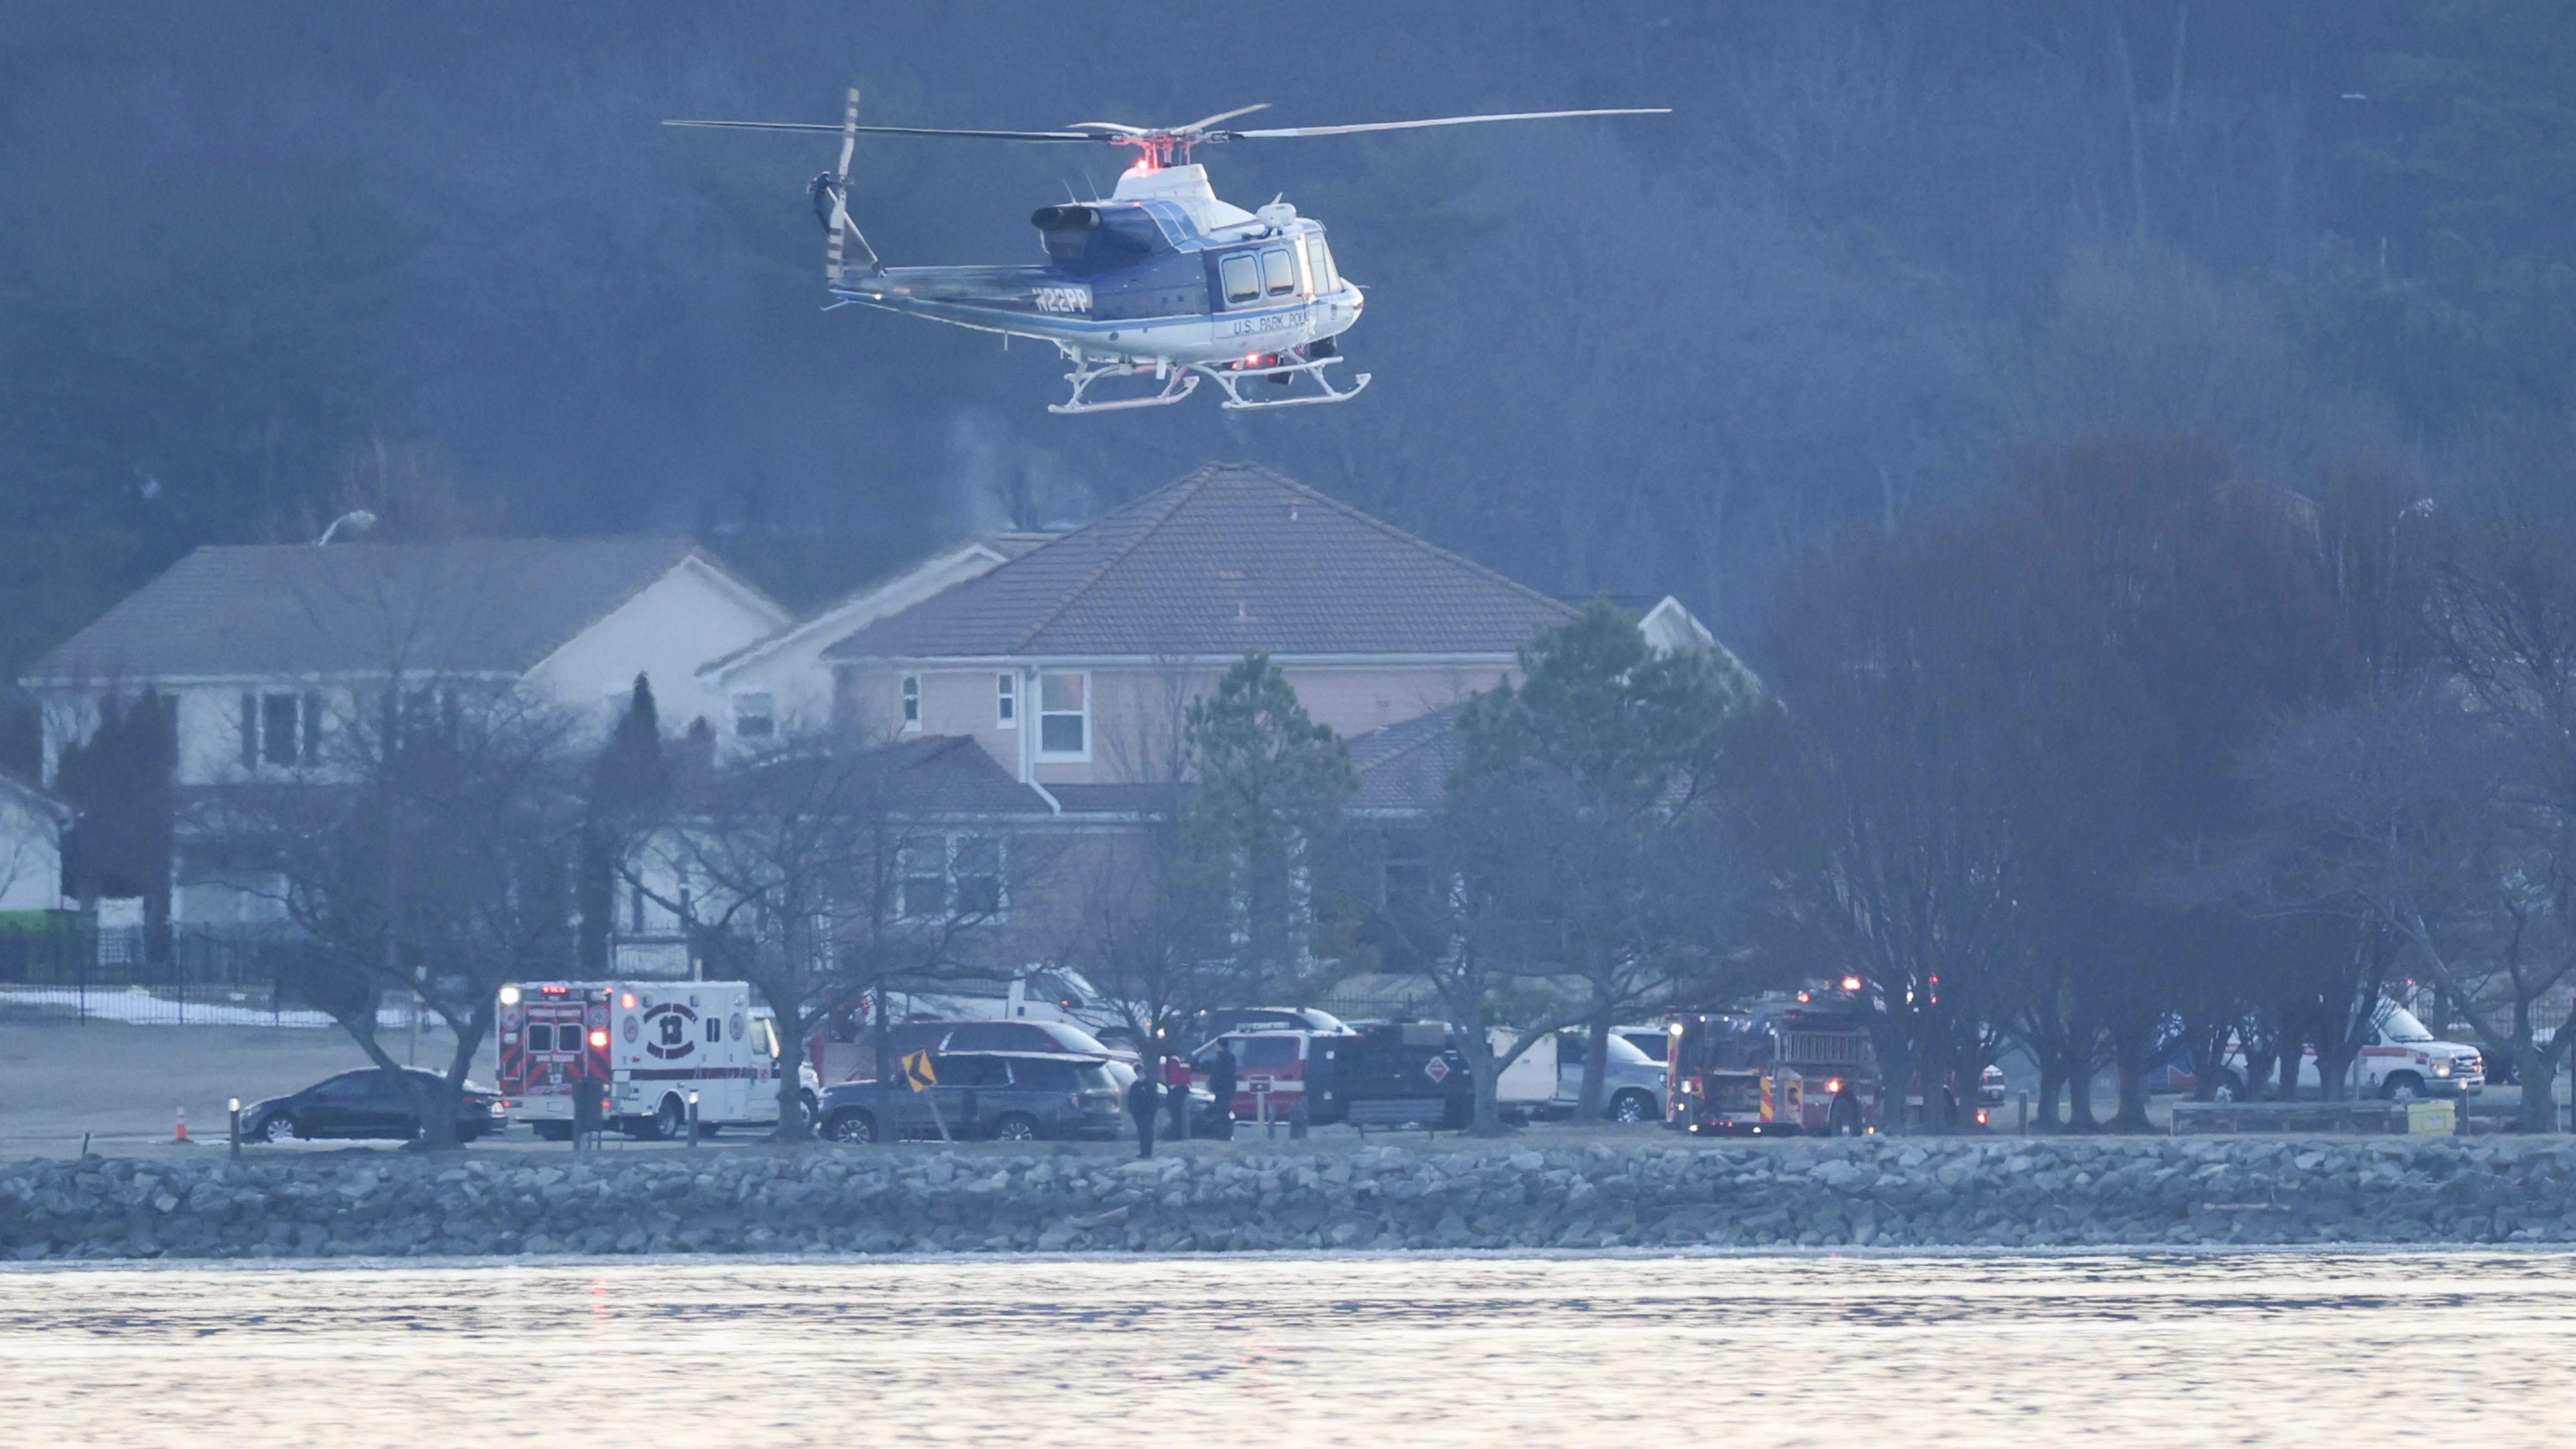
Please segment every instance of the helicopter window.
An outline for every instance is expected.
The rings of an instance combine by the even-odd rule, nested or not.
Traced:
[[[1340,291],[1340,283],[1333,270],[1333,262],[1326,242],[1322,234],[1310,234],[1306,240],[1309,268],[1315,290],[1319,295]]]
[[[1261,280],[1255,258],[1248,252],[1225,257],[1221,265],[1226,299],[1230,304],[1257,300],[1261,294]]]
[[[1283,249],[1271,249],[1262,252],[1262,261],[1268,294],[1276,296],[1294,293],[1297,285],[1297,270],[1291,254]]]

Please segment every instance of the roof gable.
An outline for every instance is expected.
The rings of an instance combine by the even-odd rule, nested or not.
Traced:
[[[656,581],[696,559],[782,617],[783,610],[717,567],[684,538],[625,538],[581,541],[482,540],[430,545],[277,545],[199,548],[28,668],[26,682],[136,681],[171,678],[375,673],[392,668],[458,674],[522,675]]]
[[[829,640],[834,631],[852,631],[957,583],[1031,551],[1056,537],[1052,534],[1001,533],[976,536],[947,548],[896,573],[870,581],[765,638],[698,668],[700,677],[719,681],[801,642]]]
[[[862,629],[824,652],[834,658],[1235,656],[1255,649],[1278,655],[1509,655],[1541,629],[1570,615],[1568,606],[1264,468],[1212,464],[984,575]]]

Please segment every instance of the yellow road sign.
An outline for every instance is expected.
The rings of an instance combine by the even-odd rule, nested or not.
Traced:
[[[903,1059],[903,1066],[908,1086],[915,1091],[926,1090],[936,1084],[936,1077],[929,1052],[925,1049],[906,1055]]]

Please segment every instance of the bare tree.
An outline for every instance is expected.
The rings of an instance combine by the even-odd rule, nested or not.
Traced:
[[[969,955],[969,941],[1003,915],[1043,868],[1033,841],[944,797],[943,755],[978,749],[969,739],[931,739],[870,746],[809,739],[768,754],[701,768],[676,784],[670,816],[628,859],[627,879],[680,918],[709,974],[747,980],[774,1013],[782,1053],[778,1137],[794,1142],[813,1135],[796,1066],[822,1022],[867,995],[924,988],[969,974],[1005,975],[1007,967]],[[878,1082],[887,1083],[885,1011],[878,1011]]]
[[[379,693],[361,693],[331,728],[310,781],[236,787],[207,802],[191,823],[204,835],[263,852],[275,869],[285,914],[305,941],[292,991],[330,1013],[390,1079],[422,1124],[422,1143],[431,1148],[454,1146],[464,1078],[492,1025],[501,984],[569,965],[570,863],[580,814],[575,724],[514,688],[481,681],[414,677]],[[379,1009],[388,998],[409,998],[448,1026],[452,1049],[436,1089],[406,1073],[379,1036]]]
[[[1501,1074],[1544,1039],[1583,1020],[1588,1010],[1579,982],[1569,992],[1552,957],[1530,950],[1520,895],[1549,867],[1543,848],[1532,848],[1537,821],[1528,790],[1502,776],[1462,776],[1453,782],[1439,811],[1410,833],[1404,870],[1391,872],[1385,852],[1393,840],[1382,833],[1359,858],[1381,887],[1370,899],[1373,932],[1389,965],[1418,972],[1429,980],[1449,1020],[1458,1031],[1473,1090],[1472,1132],[1483,1137],[1503,1133],[1497,1094]],[[1515,1032],[1508,1046],[1495,1045],[1501,1027]]]

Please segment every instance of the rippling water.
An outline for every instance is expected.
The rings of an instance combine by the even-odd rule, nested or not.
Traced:
[[[1392,1258],[722,1263],[700,1259],[587,1266],[84,1269],[0,1271],[0,1443],[446,1445],[517,1440],[641,1445],[1106,1442],[1148,1432],[1222,1445],[1635,1444],[1792,1446],[2116,1440],[2123,1445],[2433,1440],[2495,1447],[2563,1438],[2576,1398],[2576,1257],[2450,1253],[2169,1258]]]

